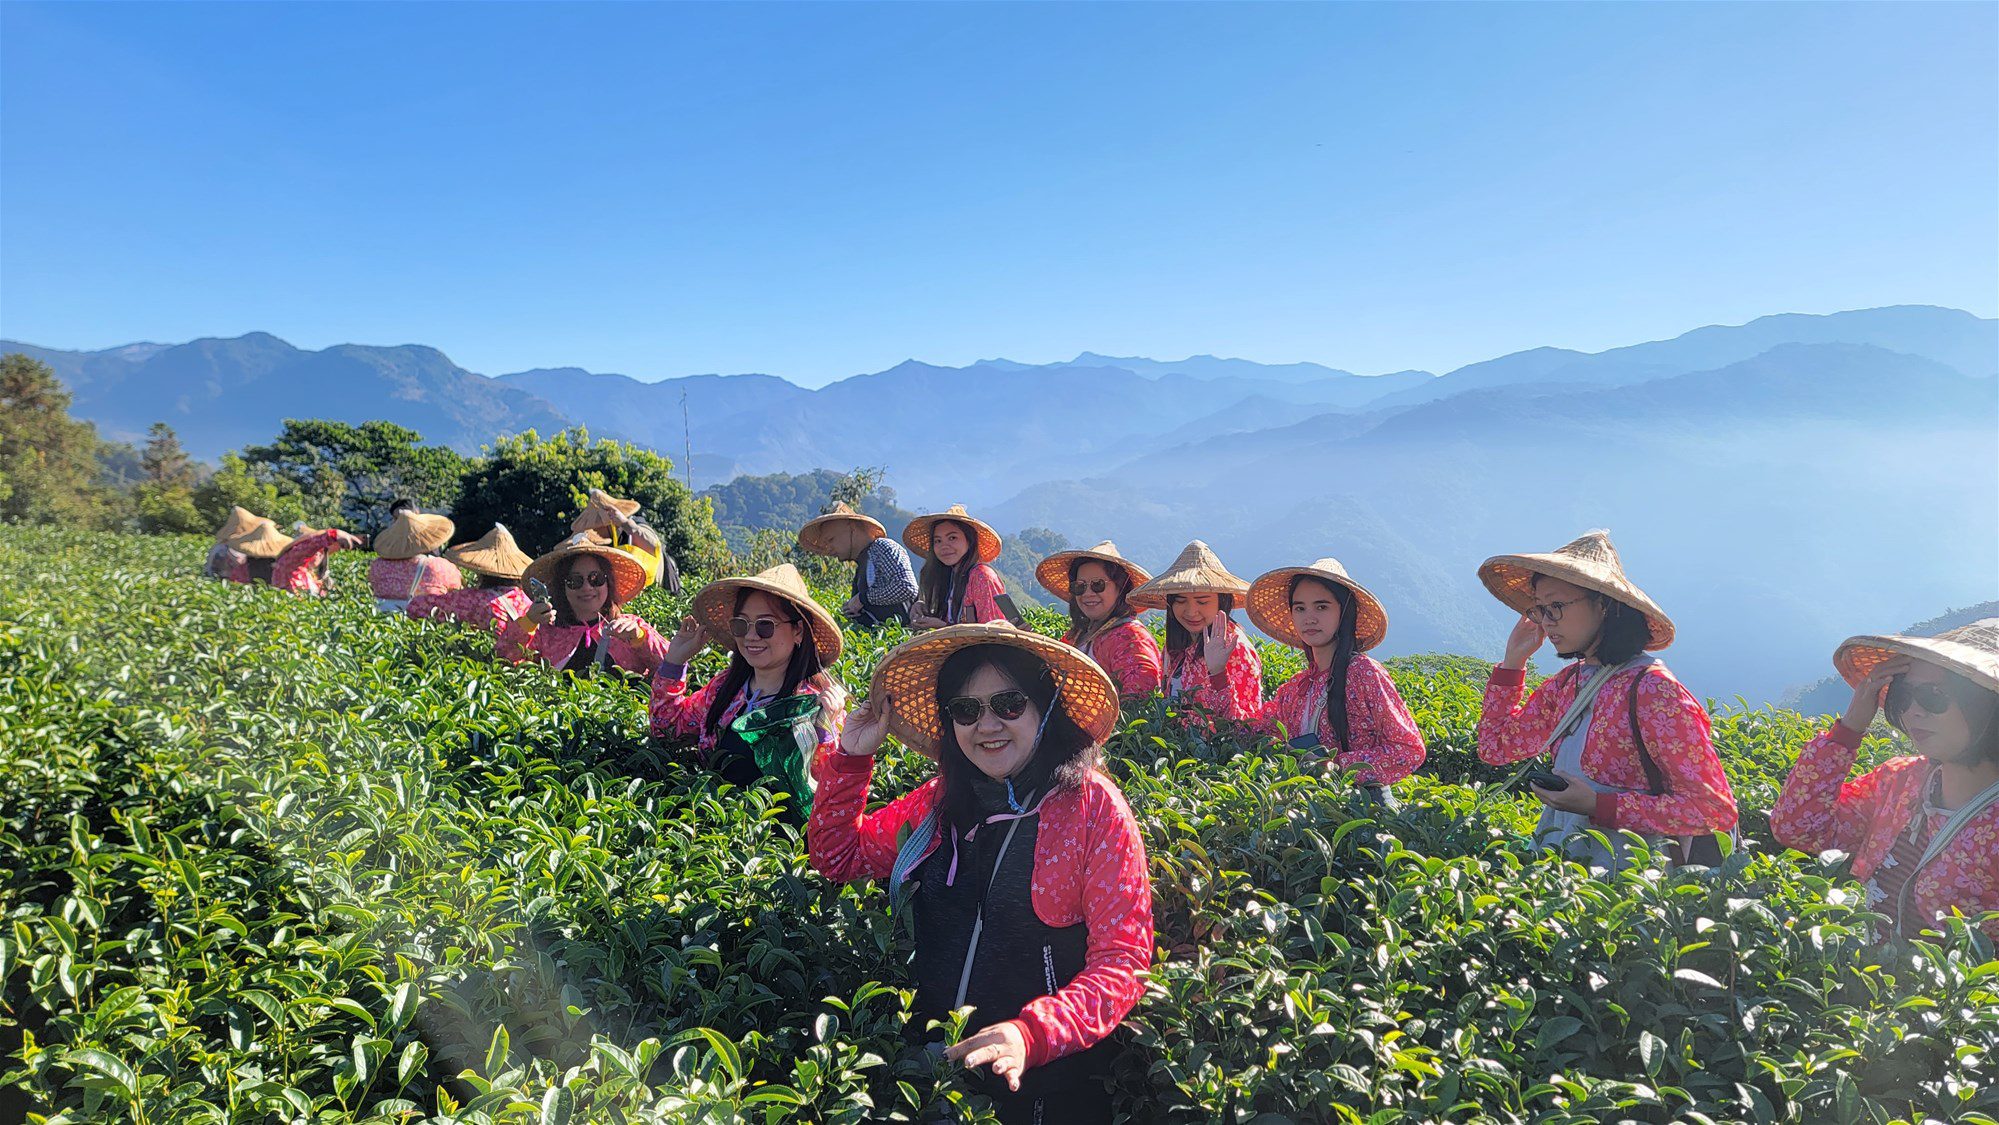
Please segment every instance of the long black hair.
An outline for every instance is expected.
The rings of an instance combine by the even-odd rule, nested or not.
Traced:
[[[933,522],[930,529],[930,545],[925,552],[925,558],[919,578],[918,600],[923,611],[932,616],[949,620],[946,611],[953,606],[961,606],[967,582],[972,569],[979,564],[979,538],[971,527],[956,520],[940,519]],[[936,558],[935,541],[938,530],[946,524],[957,527],[967,544],[966,553],[955,566],[947,566]]]
[[[802,635],[789,660],[778,698],[786,698],[795,693],[802,682],[813,681],[815,687],[824,687],[822,669],[815,636],[799,609],[787,599],[766,592],[744,588],[738,590],[734,601],[733,614],[740,616],[749,596],[754,593],[764,592],[787,615],[784,620],[787,624],[803,626]],[[755,672],[740,652],[732,650],[728,664],[712,697],[704,721],[707,730],[716,731],[724,713]]]
[[[574,626],[585,624],[576,618],[569,604],[567,580],[578,559],[588,556],[596,557],[605,570],[607,598],[597,620],[607,620],[615,616],[621,608],[616,595],[616,569],[613,561],[591,552],[581,552],[559,560],[554,570],[551,597],[555,612],[555,625]]]
[[[1190,633],[1181,625],[1172,610],[1173,605],[1182,595],[1168,595],[1166,611],[1166,626],[1167,648],[1169,656],[1175,656],[1190,646],[1195,646],[1197,655],[1203,655],[1199,647],[1204,643],[1201,637]],[[1217,610],[1219,615],[1233,623],[1231,614],[1236,601],[1233,594],[1224,593],[1217,595]]]
[[[1350,720],[1347,708],[1347,688],[1349,667],[1356,652],[1357,600],[1351,591],[1338,583],[1309,574],[1300,574],[1291,578],[1287,591],[1287,606],[1296,599],[1299,586],[1308,582],[1329,590],[1340,611],[1340,620],[1336,631],[1325,698],[1325,716],[1337,738],[1337,748],[1343,752],[1351,747]],[[1308,662],[1316,655],[1308,649]]]
[[[508,588],[519,587],[523,580],[518,577],[508,577],[478,572],[478,588],[487,589]]]
[[[1081,568],[1087,564],[1094,563],[1102,567],[1117,595],[1109,614],[1100,623],[1090,621],[1077,604],[1075,596],[1071,592],[1067,597],[1071,627],[1070,634],[1077,648],[1083,647],[1096,635],[1135,615],[1135,611],[1127,601],[1132,585],[1131,576],[1126,568],[1092,558],[1078,558],[1071,561],[1067,573],[1070,590],[1074,590]]]
[[[958,741],[958,728],[944,707],[949,700],[963,694],[966,683],[982,668],[991,667],[1030,699],[1038,713],[1046,717],[1037,746],[1013,780],[1015,791],[1024,799],[1029,792],[1051,793],[1081,786],[1100,760],[1100,748],[1059,703],[1055,678],[1042,658],[1013,645],[977,644],[960,649],[945,660],[937,675],[934,696],[942,735],[937,750],[942,787],[941,807],[945,821],[961,833],[975,827],[981,815],[973,786],[984,774],[966,757]]]

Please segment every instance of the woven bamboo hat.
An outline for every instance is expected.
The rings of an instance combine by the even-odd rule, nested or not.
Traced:
[[[641,506],[637,501],[617,498],[598,488],[590,488],[586,505],[572,523],[572,532],[584,532],[614,524],[619,516],[629,517],[637,513]]]
[[[829,510],[807,522],[800,530],[797,537],[800,548],[813,555],[845,559],[857,554],[857,549],[887,534],[881,523],[853,509],[843,502],[836,502]]]
[[[534,560],[525,570],[522,580],[533,579],[541,581],[555,594],[555,570],[564,559],[583,554],[593,555],[604,561],[612,576],[613,601],[620,605],[626,604],[645,588],[647,579],[643,566],[630,554],[592,539],[586,534],[579,533],[571,537],[546,554]]]
[[[878,666],[871,681],[870,698],[879,698],[885,690],[891,699],[889,727],[905,745],[935,759],[942,736],[940,709],[935,698],[937,674],[952,653],[973,645],[994,644],[1024,649],[1043,660],[1055,677],[1058,701],[1066,713],[1095,742],[1102,742],[1115,730],[1119,715],[1118,692],[1107,674],[1095,662],[1075,648],[1044,636],[999,623],[953,625],[928,632],[897,647]]]
[[[258,516],[239,506],[232,506],[228,515],[215,533],[215,541],[220,544],[243,535],[252,530],[260,523],[268,523],[273,522],[263,517]]]
[[[1490,592],[1510,608],[1523,614],[1535,603],[1531,585],[1534,575],[1549,576],[1606,596],[1639,611],[1647,618],[1651,636],[1645,648],[1653,651],[1668,647],[1674,639],[1674,626],[1663,610],[1626,576],[1607,530],[1595,529],[1550,553],[1501,555],[1486,559],[1477,573]]]
[[[839,626],[830,613],[814,599],[797,569],[791,563],[782,563],[754,576],[721,579],[710,583],[697,593],[692,602],[692,615],[702,624],[716,644],[733,652],[739,643],[729,632],[730,619],[734,616],[737,593],[743,590],[761,591],[791,604],[809,625],[813,643],[823,666],[829,666],[840,657],[843,645]]]
[[[455,530],[455,524],[447,517],[406,509],[398,513],[390,525],[375,537],[374,547],[378,557],[390,560],[403,560],[433,553],[448,543]]]
[[[254,526],[251,530],[228,541],[228,545],[249,558],[277,558],[294,540],[280,532],[272,521],[266,519]]]
[[[1849,685],[1858,685],[1879,664],[1897,655],[1924,661],[1959,675],[1993,692],[1999,692],[1999,616],[1948,630],[1933,637],[1897,635],[1860,635],[1842,642],[1834,654],[1834,665]]]
[[[950,520],[972,530],[976,538],[976,557],[979,562],[990,563],[999,557],[1002,545],[1002,538],[991,526],[970,516],[962,504],[953,505],[942,513],[918,516],[905,527],[901,537],[903,544],[921,558],[929,558],[933,526],[941,520]]]
[[[1208,593],[1233,595],[1240,599],[1249,592],[1249,583],[1228,571],[1205,541],[1195,540],[1187,545],[1166,572],[1134,589],[1127,600],[1136,609],[1164,609],[1170,595]]]
[[[521,579],[533,560],[520,549],[510,531],[502,524],[497,523],[486,535],[475,541],[451,547],[443,553],[445,558],[455,564],[485,575],[509,579]]]
[[[1365,651],[1379,645],[1386,635],[1387,617],[1379,600],[1350,576],[1338,560],[1327,557],[1306,566],[1279,568],[1262,575],[1252,583],[1248,597],[1248,615],[1256,626],[1271,637],[1293,647],[1305,647],[1292,626],[1289,604],[1290,583],[1297,577],[1307,576],[1342,587],[1355,597],[1355,643],[1357,651]]]
[[[1086,550],[1064,550],[1051,555],[1037,563],[1035,577],[1041,585],[1065,603],[1072,598],[1069,580],[1070,567],[1079,560],[1096,561],[1110,568],[1121,570],[1127,575],[1130,585],[1134,590],[1151,580],[1151,575],[1137,564],[1122,556],[1112,541],[1106,540]]]

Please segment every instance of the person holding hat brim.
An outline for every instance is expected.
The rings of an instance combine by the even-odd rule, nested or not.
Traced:
[[[649,709],[651,734],[661,738],[693,738],[703,765],[727,782],[743,788],[761,781],[783,788],[793,774],[801,781],[813,756],[805,748],[832,749],[844,718],[845,690],[827,671],[841,654],[842,640],[837,621],[813,597],[796,568],[786,562],[752,577],[721,579],[698,591],[654,678]],[[819,705],[799,740],[801,757],[780,773],[764,769],[738,721],[794,696],[811,696]],[[687,692],[686,666],[707,642],[730,652],[727,668],[694,693]],[[799,825],[810,793],[793,793],[787,817]]]
[[[991,526],[970,516],[963,505],[953,505],[944,513],[918,516],[905,527],[901,539],[913,556],[924,559],[918,583],[918,597],[911,614],[911,625],[918,629],[933,629],[955,624],[992,622],[1004,620],[996,599],[1006,592],[1003,582],[991,563],[999,557],[1003,540]]]
[[[246,556],[229,545],[229,541],[253,530],[260,524],[271,522],[250,512],[239,506],[232,506],[230,512],[216,532],[213,545],[205,560],[202,572],[204,577],[227,580],[235,570],[244,564]]]
[[[1494,556],[1479,568],[1479,577],[1493,594],[1521,616],[1509,634],[1503,659],[1489,677],[1477,730],[1479,757],[1494,766],[1550,755],[1565,789],[1532,788],[1545,807],[1536,839],[1593,866],[1614,870],[1624,865],[1625,844],[1620,830],[1676,841],[1677,858],[1697,862],[1719,862],[1711,834],[1733,830],[1739,820],[1734,795],[1714,750],[1706,708],[1648,651],[1668,647],[1675,633],[1667,615],[1627,577],[1607,532],[1596,529],[1551,553]],[[1522,701],[1526,662],[1544,641],[1552,641],[1561,657],[1573,661]],[[1599,829],[1611,840],[1608,852],[1579,830]]]
[[[498,523],[481,539],[447,549],[443,555],[447,564],[468,570],[479,576],[477,585],[433,593],[421,593],[410,599],[404,611],[411,619],[450,621],[479,627],[497,634],[510,622],[522,617],[531,607],[531,600],[520,585],[532,560],[520,549],[507,527]]]
[[[840,559],[855,564],[851,595],[842,608],[842,615],[864,628],[873,628],[891,621],[909,623],[918,588],[914,564],[906,548],[886,534],[883,524],[837,501],[826,512],[807,522],[798,534],[798,547],[811,554]]]
[[[514,663],[537,660],[557,669],[588,675],[605,665],[649,678],[666,656],[667,642],[651,625],[637,615],[621,613],[622,607],[644,590],[647,578],[639,561],[627,553],[584,534],[577,534],[527,566],[523,582],[539,582],[550,591],[551,600],[535,600],[524,614],[503,627],[494,650],[499,658]]]
[[[897,647],[877,668],[867,702],[851,715],[836,747],[821,751],[813,768],[818,785],[807,834],[812,866],[831,880],[887,879],[892,911],[908,907],[914,914],[916,1012],[932,1020],[971,1005],[966,1037],[945,1051],[947,1058],[984,1072],[1002,1122],[1110,1122],[1112,1110],[1106,1088],[1111,1035],[1141,996],[1155,938],[1146,852],[1138,826],[1115,782],[1099,768],[1101,745],[1119,723],[1116,689],[1102,669],[1072,646],[1002,624],[970,624],[937,629]],[[866,812],[874,756],[891,730],[905,745],[937,758],[938,776],[874,812]]]
[[[456,566],[432,553],[448,544],[456,526],[448,517],[418,512],[413,504],[395,514],[390,525],[375,537],[374,546],[377,558],[369,564],[369,583],[379,611],[400,614],[418,595],[438,595],[463,588],[463,579]]]
[[[228,541],[228,545],[243,561],[232,566],[227,580],[241,584],[270,584],[276,561],[294,541],[279,531],[274,522],[268,519],[259,519],[245,531]]]
[[[358,549],[363,546],[362,539],[338,528],[306,529],[301,525],[302,533],[290,543],[272,565],[271,586],[290,592],[315,597],[326,594],[326,581],[323,566],[334,551]]]
[[[660,536],[637,516],[642,505],[637,501],[613,497],[602,488],[588,489],[586,505],[572,522],[572,533],[587,535],[628,554],[640,563],[649,585],[662,585],[675,595],[681,593],[678,567],[666,553]]]
[[[1140,610],[1166,610],[1165,692],[1168,699],[1190,701],[1207,713],[1187,721],[1210,726],[1214,718],[1246,721],[1258,715],[1263,703],[1261,660],[1231,616],[1234,607],[1248,592],[1249,584],[1228,571],[1206,543],[1195,539],[1186,546],[1167,572],[1140,585],[1129,596],[1130,605]]]
[[[1862,635],[1845,640],[1835,652],[1834,665],[1855,691],[1845,715],[1803,749],[1769,816],[1776,841],[1806,852],[1841,851],[1852,857],[1852,874],[1866,884],[1868,908],[1888,916],[1890,934],[1909,937],[1954,909],[1971,918],[1999,909],[1999,618],[1989,618],[1930,637]],[[1918,754],[1895,757],[1855,780],[1847,780],[1866,730],[1883,710],[1890,724],[1907,736]],[[1999,917],[1983,922],[1985,932],[1999,939]]]
[[[1130,591],[1152,578],[1143,568],[1123,557],[1108,539],[1087,550],[1060,551],[1042,560],[1036,567],[1037,582],[1067,603],[1072,626],[1062,639],[1087,654],[1109,673],[1123,699],[1141,698],[1159,691],[1163,680],[1163,657],[1152,631],[1138,620],[1139,611],[1129,603]]]
[[[1325,558],[1306,566],[1280,568],[1260,576],[1250,587],[1247,610],[1252,622],[1268,636],[1304,651],[1308,666],[1281,685],[1249,725],[1272,735],[1281,730],[1294,749],[1324,752],[1343,769],[1355,772],[1357,784],[1370,788],[1390,785],[1414,772],[1426,758],[1425,741],[1386,669],[1366,653],[1384,640],[1388,621],[1379,600],[1349,576],[1337,559]]]

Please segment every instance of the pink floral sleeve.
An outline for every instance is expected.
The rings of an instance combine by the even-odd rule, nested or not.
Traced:
[[[922,821],[940,792],[941,782],[934,779],[873,813],[865,812],[875,758],[845,754],[834,749],[821,749],[812,765],[816,786],[807,829],[809,859],[815,870],[834,882],[851,882],[866,878],[888,879],[904,833]]]
[[[719,676],[710,680],[700,689],[691,693],[687,691],[684,670],[679,677],[668,679],[662,672],[654,676],[649,703],[650,729],[653,736],[665,738],[696,738],[700,735],[705,716],[721,680]]]
[[[1601,793],[1593,821],[1608,827],[1669,836],[1733,830],[1739,818],[1732,791],[1712,744],[1710,721],[1704,706],[1677,680],[1666,674],[1642,673],[1636,677],[1639,724],[1648,751],[1660,771],[1665,793]]]
[[[1280,685],[1267,701],[1261,703],[1253,713],[1244,719],[1244,725],[1253,731],[1273,738],[1294,736],[1302,728],[1309,700],[1300,698],[1323,689],[1323,682],[1308,668],[1296,674]]]
[[[1348,666],[1347,697],[1349,724],[1353,745],[1340,754],[1340,766],[1355,771],[1360,782],[1387,786],[1412,774],[1427,757],[1424,740],[1387,671],[1369,656],[1356,655]]]
[[[639,621],[643,634],[637,644],[615,636],[608,637],[609,659],[622,669],[648,676],[652,675],[664,661],[668,641],[651,624],[630,615],[625,615]]]
[[[1855,780],[1847,781],[1863,737],[1837,722],[1811,741],[1800,754],[1768,816],[1774,839],[1787,847],[1811,853],[1833,850],[1856,852],[1881,799],[1881,783],[1889,771],[1875,770]]]
[[[1121,697],[1129,699],[1149,695],[1158,691],[1163,681],[1162,659],[1155,637],[1140,623],[1134,620],[1123,623],[1100,636],[1091,645],[1092,655],[1111,677]]]
[[[516,664],[537,660],[539,656],[532,643],[535,631],[523,616],[510,621],[502,628],[495,646],[495,653],[498,658],[507,662]]]
[[[1521,697],[1525,691],[1525,670],[1495,667],[1489,677],[1476,730],[1479,759],[1490,765],[1505,765],[1541,755],[1546,749],[1546,742],[1574,695],[1574,667],[1568,668],[1546,681],[1522,703]]]
[[[337,529],[329,528],[295,540],[282,551],[273,564],[271,585],[290,592],[316,596],[322,593],[315,569],[322,555],[343,548]]]
[[[956,623],[983,623],[1002,620],[1003,616],[997,604],[997,596],[1005,592],[1004,585],[997,572],[989,564],[979,563],[969,572],[962,604],[959,609]]]
[[[1124,798],[1109,783],[1091,784],[1084,795],[1085,847],[1083,887],[1086,948],[1084,969],[1051,995],[1029,1002],[1017,1018],[1026,1039],[1026,1066],[1034,1067],[1090,1047],[1112,1033],[1142,996],[1145,987],[1140,976],[1151,964],[1154,939],[1151,890],[1146,853],[1138,826]]]

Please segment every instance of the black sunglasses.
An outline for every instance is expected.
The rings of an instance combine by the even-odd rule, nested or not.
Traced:
[[[759,639],[769,639],[775,634],[778,624],[776,620],[769,618],[761,618],[754,620],[738,616],[730,620],[730,634],[736,638],[748,638],[753,632]],[[785,624],[797,624],[796,619],[790,619]]]
[[[608,584],[609,576],[604,572],[598,571],[585,575],[572,573],[565,577],[564,583],[565,589],[574,590],[583,588],[587,580],[588,585],[594,588],[603,587]]]
[[[1951,709],[1955,702],[1949,693],[1938,683],[1927,683],[1911,684],[1903,676],[1897,676],[1891,682],[1885,705],[1888,716],[1892,719],[1899,719],[1912,705],[1918,705],[1929,714],[1940,715]]]
[[[1071,590],[1072,596],[1080,596],[1086,592],[1100,594],[1104,592],[1109,584],[1106,580],[1098,579],[1089,581],[1077,581],[1072,583]]]
[[[966,696],[955,697],[945,704],[945,708],[954,723],[961,726],[969,726],[978,722],[989,705],[994,714],[1003,721],[1018,719],[1028,707],[1029,699],[1025,693],[1016,689],[997,692],[987,700]]]

